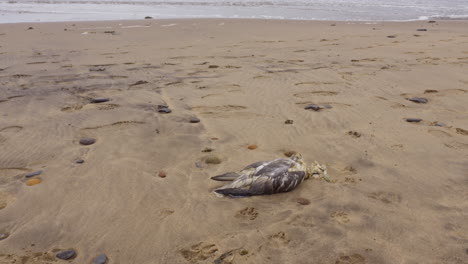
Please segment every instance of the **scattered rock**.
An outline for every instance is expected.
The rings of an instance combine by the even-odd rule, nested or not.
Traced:
[[[209,65],[208,68],[213,69],[213,68],[217,68],[220,66],[216,65]]]
[[[285,121],[285,124],[293,124],[293,120],[289,120],[289,119]]]
[[[28,27],[27,30],[33,30],[35,28],[31,27]]]
[[[287,151],[283,153],[286,157],[290,157],[297,153],[296,151]]]
[[[405,120],[408,122],[413,122],[417,123],[422,121],[422,119],[418,118],[406,118]]]
[[[157,110],[159,111],[157,112],[162,113],[170,113],[173,111],[171,109],[167,108],[162,108]]]
[[[429,20],[431,21],[428,21],[428,23],[435,23],[437,22],[433,20]]]
[[[220,164],[222,162],[220,158],[216,156],[212,155],[214,156],[210,156],[205,159],[205,163],[210,164]]]
[[[253,145],[249,145],[247,148],[251,150],[257,149],[258,146],[254,144]]]
[[[143,19],[153,19],[153,17],[149,16],[147,16]]]
[[[297,203],[301,205],[309,205],[311,203],[310,200],[305,198],[300,197],[296,199]]]
[[[140,85],[149,83],[146,81],[140,80],[134,83],[129,85],[130,87]]]
[[[359,132],[353,131],[348,131],[347,134],[352,136],[356,138],[362,137],[361,136],[361,134]]]
[[[107,257],[105,254],[102,254],[98,255],[98,256],[94,258],[92,264],[104,264],[106,263],[108,258]]]
[[[85,161],[82,159],[78,159],[80,160],[76,160],[75,163],[79,164],[83,164]]]
[[[247,255],[249,252],[246,250],[244,249],[240,251],[239,254],[242,255]]]
[[[167,176],[166,172],[162,171],[159,171],[158,176],[161,178],[165,178]]]
[[[76,255],[76,251],[74,250],[64,250],[66,251],[62,251],[56,254],[56,257],[63,260],[68,260],[74,258]]]
[[[37,178],[31,178],[33,179],[29,179],[26,181],[26,185],[29,186],[33,186],[38,184],[41,183],[41,179]]]
[[[9,237],[9,234],[7,233],[0,233],[0,241],[5,239]]]
[[[418,29],[415,31],[427,31],[427,29]]]
[[[391,35],[387,36],[387,38],[396,38],[396,36],[394,35]]]
[[[211,140],[218,140],[220,139],[216,137],[212,137]]]
[[[210,148],[206,148],[201,151],[202,152],[211,152],[215,150],[211,148]]]
[[[93,138],[85,137],[87,138],[84,138],[80,139],[79,143],[82,145],[91,145],[95,143],[97,141]]]
[[[110,98],[98,97],[90,99],[90,102],[93,103],[101,103],[110,101]]]
[[[192,123],[199,123],[200,121],[201,120],[195,117],[191,117],[193,118],[190,118],[189,122]]]
[[[37,176],[41,174],[42,174],[43,170],[39,170],[37,171],[31,172],[25,175],[26,178],[31,178],[29,177]]]
[[[422,103],[424,104],[428,102],[428,99],[420,97],[413,97],[411,98],[407,98],[407,100],[417,103]]]
[[[438,93],[438,90],[436,90],[428,89],[424,91],[424,94],[431,93]]]

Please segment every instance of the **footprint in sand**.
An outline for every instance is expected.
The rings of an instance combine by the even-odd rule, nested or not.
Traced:
[[[368,193],[368,197],[373,199],[378,200],[382,202],[387,204],[391,204],[400,203],[402,199],[401,196],[401,195],[390,192],[387,192],[380,191],[376,192],[373,192],[369,194]]]
[[[337,211],[330,214],[330,217],[336,221],[341,224],[345,224],[349,222],[350,220],[347,213],[341,211]]]
[[[0,168],[0,185],[8,184],[9,183],[17,179],[21,179],[25,172],[27,172],[31,170],[27,168]]]
[[[304,215],[297,215],[293,217],[286,223],[293,226],[306,227],[310,228],[315,226],[315,224],[313,222],[311,217]]]
[[[259,214],[256,208],[252,207],[247,207],[237,212],[236,217],[241,218],[247,219],[250,220],[255,220]]]
[[[362,255],[355,253],[354,254],[341,256],[335,261],[335,264],[364,264],[366,263],[366,259]]]
[[[456,133],[462,135],[468,136],[468,130],[467,130],[460,128],[456,128]]]
[[[287,237],[285,233],[281,231],[277,233],[269,236],[269,242],[271,242],[277,245],[284,245],[289,243],[290,241]]]
[[[215,244],[212,244],[204,242],[200,242],[200,243],[193,245],[189,248],[180,250],[180,252],[184,258],[188,261],[195,263],[206,260],[207,259],[213,257],[218,250]]]

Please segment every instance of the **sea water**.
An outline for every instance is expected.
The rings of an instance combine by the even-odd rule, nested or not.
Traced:
[[[35,22],[64,21],[107,20],[142,19],[147,16],[157,19],[182,18],[237,18],[270,19],[321,20],[352,21],[402,21],[436,19],[468,19],[468,0],[99,0],[0,0],[0,23]]]

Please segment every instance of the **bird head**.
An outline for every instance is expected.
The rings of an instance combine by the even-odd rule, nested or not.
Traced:
[[[324,165],[319,164],[317,161],[314,161],[311,165],[307,167],[306,172],[306,178],[311,178],[322,179],[322,178],[328,182],[330,182],[330,178],[327,173],[327,170],[326,165],[322,164]]]

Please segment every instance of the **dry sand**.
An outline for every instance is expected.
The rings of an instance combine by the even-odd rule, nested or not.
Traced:
[[[56,251],[72,248],[78,252],[76,258],[68,263],[90,263],[95,256],[105,252],[111,264],[212,263],[224,253],[236,249],[220,263],[406,263],[468,263],[468,22],[365,23],[243,20],[145,20],[141,21],[0,25],[0,205],[0,232],[10,236],[0,242],[0,263],[66,263],[55,258]],[[211,191],[222,184],[210,180],[210,176],[238,169],[252,162],[282,157],[287,150],[300,151],[307,162],[317,161],[327,163],[333,183],[310,179],[290,193],[239,199],[218,198]],[[39,185],[27,186],[24,174],[43,169]],[[309,103],[328,104],[334,107],[317,112],[303,109]],[[222,162],[216,165],[202,163],[208,155],[218,155]],[[414,96],[428,98],[428,104],[416,104],[405,99]],[[108,97],[112,101],[90,105],[89,97]],[[83,136],[97,139],[94,145],[82,146],[78,142]],[[157,104],[167,104],[173,111],[169,114],[157,113]],[[407,123],[404,118],[423,118],[421,123]],[[201,123],[189,123],[191,117],[200,117]],[[248,150],[249,144],[256,144],[258,149]],[[165,178],[158,177],[161,170],[167,174]],[[214,149],[212,153],[201,152],[206,148]],[[435,122],[445,123],[444,127],[434,126]],[[289,118],[294,124],[284,124]]]

